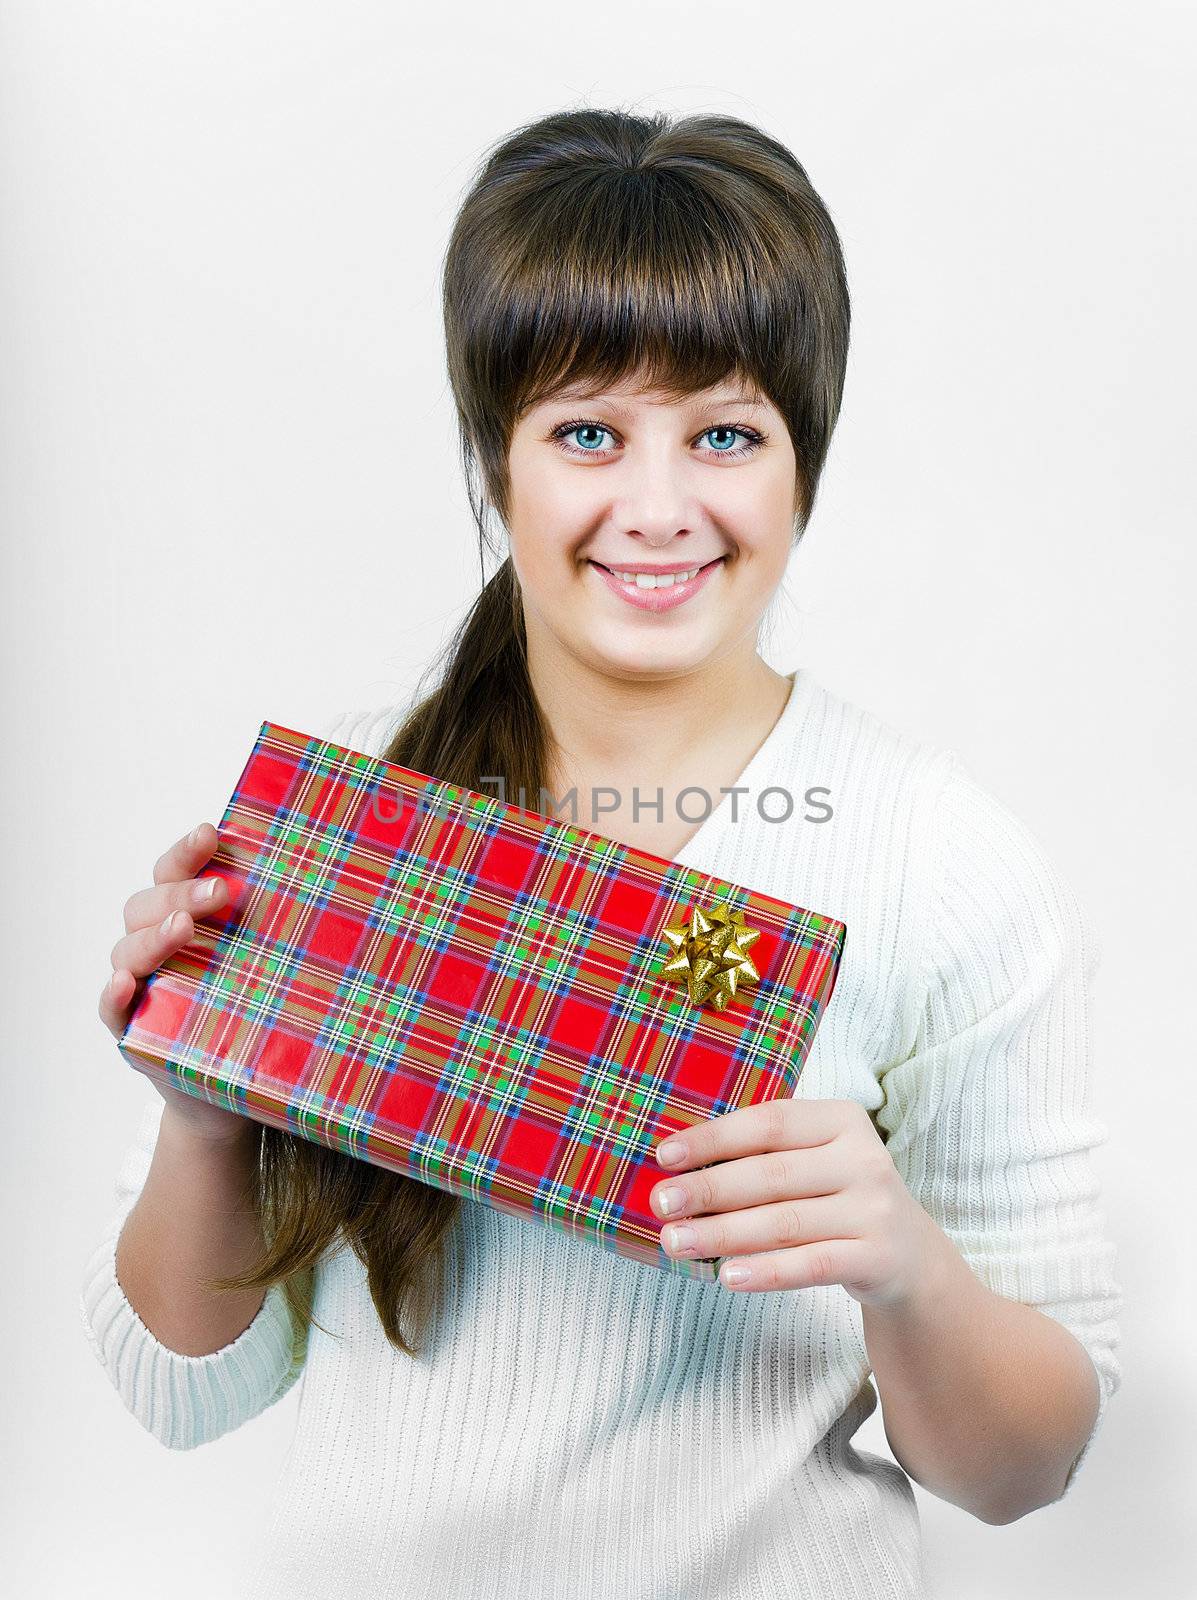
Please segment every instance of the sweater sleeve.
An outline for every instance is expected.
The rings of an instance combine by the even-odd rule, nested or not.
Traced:
[[[1101,954],[1075,894],[1035,836],[1005,805],[974,781],[954,751],[950,763],[939,799],[922,984],[923,1004],[911,1056],[886,1069],[877,1123],[907,1187],[955,1244],[977,1275],[994,1293],[1034,1306],[1066,1327],[1088,1353],[1098,1377],[1100,1400],[1094,1427],[1072,1466],[1060,1498],[1070,1493],[1121,1380],[1118,1316],[1124,1296],[1114,1276],[1116,1248],[1108,1239],[1091,1152],[1108,1139],[1108,1127],[1093,1116],[1090,1081],[1090,988]]]
[[[154,1153],[164,1102],[155,1091],[117,1173],[114,1207],[85,1266],[78,1305],[86,1340],[130,1414],[159,1442],[170,1449],[193,1449],[243,1425],[286,1394],[299,1378],[306,1360],[308,1327],[295,1328],[282,1284],[271,1285],[255,1318],[233,1342],[202,1357],[180,1354],[160,1342],[141,1320],[125,1294],[116,1273],[115,1256],[119,1234],[144,1185]],[[322,736],[374,755],[394,720],[389,709],[341,713],[331,719]]]
[[[282,1284],[271,1285],[255,1318],[235,1340],[218,1351],[200,1356],[183,1355],[160,1342],[141,1320],[125,1294],[116,1273],[115,1252],[120,1232],[144,1185],[154,1153],[164,1102],[158,1098],[145,1106],[137,1133],[121,1164],[115,1186],[116,1203],[100,1241],[86,1262],[79,1303],[85,1337],[128,1411],[161,1445],[178,1450],[192,1449],[237,1428],[283,1396],[299,1377],[306,1357],[307,1329],[295,1329]]]

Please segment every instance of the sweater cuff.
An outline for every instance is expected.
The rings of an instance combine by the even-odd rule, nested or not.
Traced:
[[[295,1355],[292,1318],[282,1283],[271,1285],[255,1318],[233,1342],[206,1355],[186,1355],[168,1348],[146,1327],[125,1294],[116,1273],[115,1255],[123,1215],[88,1259],[78,1304],[88,1343],[131,1415],[157,1440],[170,1449],[190,1450],[240,1426],[286,1392],[302,1371],[302,1355]]]

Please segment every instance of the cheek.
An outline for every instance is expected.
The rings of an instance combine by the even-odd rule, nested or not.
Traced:
[[[569,574],[566,566],[567,554],[548,533],[540,534],[534,530],[524,529],[517,535],[514,531],[509,540],[512,559],[521,589],[539,612],[551,605],[559,605]]]
[[[778,478],[776,483],[745,485],[745,493],[722,507],[722,520],[729,534],[738,544],[755,581],[777,583],[784,576],[793,547],[795,520],[792,482]]]
[[[513,454],[510,472],[510,498],[509,537],[513,560],[519,574],[529,585],[546,589],[559,588],[568,582],[578,564],[575,549],[582,541],[590,521],[585,486],[578,483],[578,477],[553,470],[554,462],[536,456],[523,460]]]
[[[509,500],[512,524],[531,533],[539,533],[546,528],[561,526],[561,509],[568,499],[563,491],[564,475],[554,469],[555,463],[550,453],[536,445],[523,448],[518,439],[508,456]]]
[[[551,603],[559,605],[575,573],[570,568],[578,563],[572,551],[577,541],[573,525],[557,506],[539,496],[531,496],[523,502],[522,513],[514,501],[508,540],[511,557],[521,587],[537,610],[543,610]]]

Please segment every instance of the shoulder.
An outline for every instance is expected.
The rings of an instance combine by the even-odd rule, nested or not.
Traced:
[[[942,883],[959,860],[975,860],[978,877],[1008,872],[1021,882],[1037,883],[1044,892],[1066,893],[1045,839],[1035,832],[1014,802],[1006,800],[980,780],[964,756],[953,746],[909,732],[815,680],[810,680],[782,757],[796,776],[835,787],[844,817],[873,832],[885,831],[894,843],[908,849],[921,845],[922,865]],[[904,819],[912,831],[908,834],[899,825]]]
[[[905,878],[921,883],[923,947],[929,947],[937,934],[959,948],[988,926],[991,951],[1004,951],[1008,965],[1031,953],[1055,957],[1078,944],[1084,944],[1086,966],[1097,959],[1095,936],[1075,890],[1059,864],[1055,844],[1022,814],[1016,795],[1008,799],[981,779],[968,760],[952,745],[914,736],[820,685],[812,698],[822,723],[820,762],[836,772],[841,786],[858,801],[857,821],[900,853]]]
[[[1079,957],[1081,968],[1091,976],[1100,961],[1101,951],[1094,924],[1074,885],[1061,866],[1057,844],[1035,828],[1017,806],[982,783],[955,751],[936,805],[930,927],[938,935],[939,961],[956,963],[984,944],[1006,974],[1043,963],[1052,968],[1070,957]]]
[[[1047,843],[1021,815],[1016,801],[1008,801],[980,780],[966,758],[954,746],[910,733],[814,679],[807,684],[803,714],[796,718],[788,757],[835,775],[857,801],[892,801],[900,794],[920,799],[934,859],[928,862],[942,872],[954,856],[967,855],[980,862],[1001,860],[1023,877],[1058,878]]]
[[[778,781],[794,785],[799,793],[813,787],[841,820],[841,827],[824,830],[846,844],[848,835],[873,857],[896,849],[908,871],[922,864],[943,793],[960,763],[957,753],[947,745],[914,734],[833,689],[803,669],[795,714],[788,719],[788,737],[781,742]]]
[[[790,864],[782,894],[841,918],[848,926],[844,979],[847,993],[854,973],[860,977],[852,1024],[862,1030],[862,1051],[886,1060],[908,1048],[923,1011],[928,986],[982,966],[998,987],[1035,968],[1055,969],[1082,945],[1086,968],[1096,959],[1093,935],[1075,893],[1057,864],[1051,841],[1040,837],[1018,809],[981,781],[960,752],[949,744],[908,732],[818,681],[810,681],[770,781],[793,789],[795,824],[791,830],[769,829],[779,867]]]

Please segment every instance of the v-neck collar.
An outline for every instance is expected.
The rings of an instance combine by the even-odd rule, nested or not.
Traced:
[[[786,675],[791,679],[791,690],[775,724],[729,789],[749,789],[749,794],[733,795],[729,791],[701,822],[696,832],[670,860],[681,866],[700,866],[704,850],[731,820],[733,800],[739,805],[739,819],[743,822],[744,808],[755,804],[755,791],[768,771],[802,712],[811,680],[808,669],[796,668]]]

